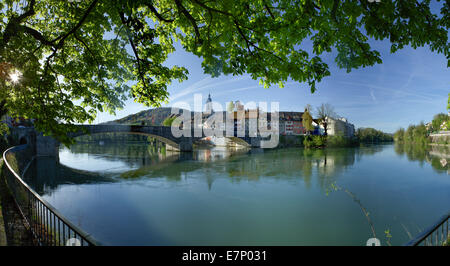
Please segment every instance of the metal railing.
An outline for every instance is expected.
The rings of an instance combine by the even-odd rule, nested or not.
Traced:
[[[448,241],[449,241],[450,236],[449,232],[449,228],[450,212],[442,217],[434,224],[425,230],[421,233],[415,238],[404,245],[407,246],[441,246],[445,244],[450,245]]]
[[[26,227],[32,232],[34,238],[38,245],[47,246],[64,246],[69,245],[94,246],[100,244],[88,234],[70,222],[52,206],[24,182],[20,176],[16,172],[8,160],[9,153],[24,151],[27,149],[27,144],[19,146],[13,147],[7,150],[3,154],[3,160],[6,166],[3,173],[4,174],[9,188],[18,207],[21,214],[24,219]]]

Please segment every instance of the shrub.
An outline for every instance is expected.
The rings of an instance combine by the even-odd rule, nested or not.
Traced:
[[[305,148],[309,148],[313,147],[314,144],[311,137],[310,136],[306,136],[303,141],[303,144]]]
[[[317,136],[313,136],[313,143],[315,147],[321,147],[325,146],[326,142],[326,138],[325,136],[321,136],[315,135]]]

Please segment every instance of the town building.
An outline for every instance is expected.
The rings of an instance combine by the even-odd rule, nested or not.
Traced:
[[[346,118],[327,118],[327,134],[330,135],[341,135],[345,137],[353,137],[355,133],[355,129],[354,125],[348,122]],[[320,125],[320,126],[324,132],[324,130],[323,125]]]
[[[280,135],[302,135],[306,134],[306,130],[303,125],[302,120],[302,118],[303,112],[279,112],[279,129]]]

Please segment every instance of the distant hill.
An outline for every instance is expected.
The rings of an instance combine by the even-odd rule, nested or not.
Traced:
[[[100,124],[111,124],[134,125],[148,125],[159,126],[163,125],[163,121],[168,117],[172,116],[171,111],[171,107],[160,107],[139,112],[135,114],[132,114],[122,118],[115,120],[102,123]],[[283,120],[284,119],[296,119],[300,120],[303,113],[301,112],[279,112],[279,118]],[[194,117],[194,112],[191,112],[191,117]],[[224,111],[224,117],[226,116],[226,111]],[[203,116],[204,120],[206,118]]]
[[[101,124],[115,124],[136,125],[142,125],[143,123],[146,125],[160,126],[166,118],[171,116],[171,107],[162,107],[160,108],[156,108],[143,111],[139,112],[135,114],[129,115],[123,118],[103,123]]]

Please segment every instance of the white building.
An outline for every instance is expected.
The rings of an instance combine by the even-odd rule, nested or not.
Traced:
[[[353,137],[355,133],[355,129],[354,125],[348,122],[346,118],[327,118],[327,134],[330,135],[342,135],[346,137]],[[324,130],[323,126],[321,123],[320,127]]]

